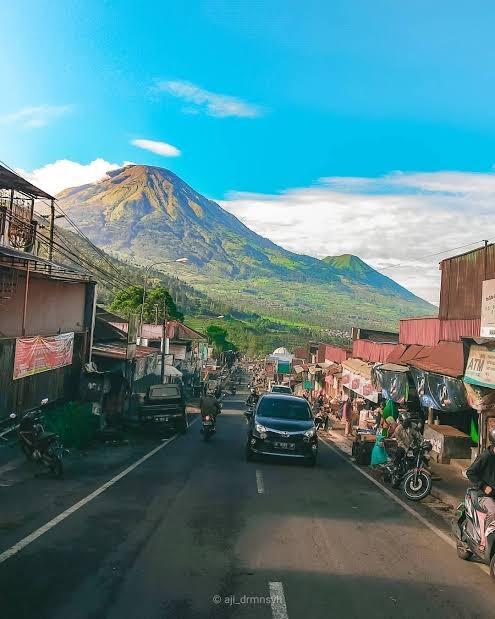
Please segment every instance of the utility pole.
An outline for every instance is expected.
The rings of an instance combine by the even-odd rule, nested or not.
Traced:
[[[165,383],[164,382],[165,374],[165,357],[168,352],[167,348],[167,336],[168,318],[167,320],[168,313],[166,295],[164,301],[164,310],[162,330],[162,340],[161,363],[161,384]]]

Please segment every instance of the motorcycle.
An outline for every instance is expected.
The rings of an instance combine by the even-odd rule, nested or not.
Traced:
[[[430,494],[432,486],[432,477],[430,472],[427,468],[429,458],[428,455],[432,448],[430,441],[423,441],[407,450],[404,456],[399,463],[392,462],[384,468],[384,481],[391,482],[394,488],[402,487],[402,490],[407,498],[412,501],[420,501]]]
[[[40,464],[44,465],[57,477],[63,477],[63,455],[69,453],[60,442],[58,437],[54,432],[45,432],[42,421],[42,413],[41,409],[37,409],[27,413],[19,420],[18,437],[18,441],[23,452],[28,460]],[[41,406],[47,405],[48,399],[45,399],[41,401]],[[10,416],[11,419],[17,419],[17,415],[13,412]]]
[[[214,416],[207,414],[202,417],[202,424],[201,433],[203,434],[203,438],[205,442],[209,441],[211,437],[216,431],[216,426]]]
[[[490,567],[490,575],[495,581],[495,519],[487,522],[486,517],[487,511],[479,504],[480,492],[477,488],[467,488],[464,502],[459,505],[452,523],[452,531],[456,540],[458,557],[464,560],[469,560],[474,556],[480,561]]]

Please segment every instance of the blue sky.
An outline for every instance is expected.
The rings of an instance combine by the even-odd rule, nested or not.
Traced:
[[[495,45],[493,41],[495,6],[492,2],[358,0],[332,1],[252,0],[246,3],[229,0],[174,2],[17,0],[0,7],[2,30],[0,121],[1,159],[28,173],[63,159],[86,166],[99,158],[115,165],[128,161],[168,166],[205,195],[225,200],[224,205],[246,220],[243,194],[282,197],[298,189],[319,186],[321,177],[382,178],[398,170],[406,173],[451,172],[490,176],[495,162]],[[318,255],[342,248],[335,240],[326,250],[291,241],[290,248]],[[283,243],[275,222],[269,227],[258,224],[259,231]],[[386,256],[371,255],[363,244],[361,254],[377,266],[386,266]],[[371,186],[360,185],[356,195],[367,197]],[[339,196],[350,193],[339,183]],[[448,237],[440,249],[453,247]],[[397,186],[385,195],[403,192]],[[414,186],[413,192],[424,193],[423,188]],[[478,240],[476,232],[465,241]],[[256,229],[255,215],[248,222]],[[169,148],[148,142],[164,142]]]

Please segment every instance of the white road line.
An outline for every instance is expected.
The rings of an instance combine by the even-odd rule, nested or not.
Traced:
[[[347,463],[381,490],[385,494],[399,505],[406,511],[434,533],[450,546],[456,549],[456,545],[455,541],[437,527],[431,523],[409,505],[403,501],[387,488],[361,468],[352,462],[339,450],[333,446],[324,439],[320,438],[320,439],[326,446]],[[477,563],[475,564],[485,573],[490,574],[489,568],[485,565]]]
[[[87,504],[139,466],[171,442],[176,439],[178,435],[174,435],[169,439],[165,441],[152,450],[93,492],[69,508],[64,511],[47,523],[21,540],[10,548],[0,554],[0,564],[19,552],[20,551],[78,510]],[[197,418],[189,425],[191,426],[199,419]]]
[[[273,619],[288,619],[288,615],[285,598],[283,586],[281,582],[270,582],[269,586],[271,602],[271,606]]]
[[[8,462],[0,468],[0,475],[1,475],[6,472],[10,471],[16,468],[22,464],[25,460],[25,458],[19,457]]]
[[[264,484],[263,475],[261,470],[256,470],[256,476],[257,490],[259,494],[264,494]]]

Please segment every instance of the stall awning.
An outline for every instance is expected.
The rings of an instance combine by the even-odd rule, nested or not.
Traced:
[[[164,368],[164,376],[171,377],[177,377],[182,378],[182,372],[180,371],[172,365],[165,365]]]
[[[293,371],[297,374],[299,374],[304,372],[304,368],[302,366],[298,365],[294,366],[293,367]]]
[[[352,372],[360,375],[366,378],[371,379],[371,374],[372,366],[369,364],[359,359],[350,358],[342,362],[342,368],[347,369]]]

